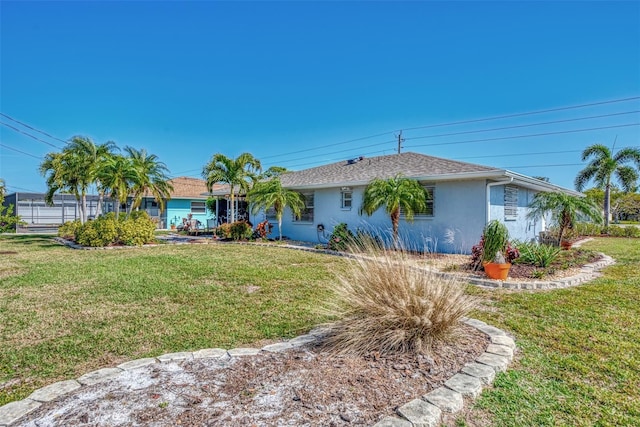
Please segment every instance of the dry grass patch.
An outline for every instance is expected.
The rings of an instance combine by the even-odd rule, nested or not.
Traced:
[[[338,275],[335,289],[335,299],[324,307],[325,311],[339,320],[329,325],[331,332],[326,341],[326,346],[339,353],[349,353],[363,355],[373,352],[384,354],[403,353],[429,353],[432,343],[454,338],[460,319],[476,306],[478,300],[465,292],[466,286],[455,278],[444,278],[435,273],[412,267],[403,251],[382,250],[369,247],[365,255],[352,259],[346,272]]]

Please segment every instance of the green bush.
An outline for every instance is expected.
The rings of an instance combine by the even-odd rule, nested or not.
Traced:
[[[251,237],[253,233],[252,227],[245,221],[236,221],[230,225],[229,233],[230,231],[230,237],[234,240],[243,240],[247,239]]]
[[[349,247],[354,241],[354,235],[348,228],[346,223],[340,223],[334,227],[333,231],[329,238],[328,249],[336,251],[346,251]]]
[[[635,226],[628,226],[624,228],[626,237],[631,237],[636,238],[640,237],[640,228]]]
[[[580,223],[576,223],[574,227],[578,234],[582,236],[599,236],[605,232],[602,226],[594,223],[586,223],[582,222]]]
[[[146,212],[134,212],[129,218],[125,217],[120,217],[117,221],[113,213],[109,213],[94,220],[89,221],[82,225],[78,225],[76,231],[76,242],[84,246],[97,247],[101,247],[120,244],[129,245],[141,245],[154,242],[155,238],[154,233],[156,225]]]
[[[215,235],[220,238],[226,239],[231,237],[231,224],[228,223],[224,223],[215,228]]]
[[[0,204],[0,233],[9,232],[15,232],[17,225],[23,225],[25,224],[18,215],[14,215],[14,207],[12,204],[6,207]]]
[[[76,235],[81,225],[80,220],[75,220],[73,221],[68,221],[66,222],[58,228],[58,236],[68,240],[76,240],[77,236]]]
[[[139,211],[134,213],[128,218],[120,221],[118,225],[118,239],[120,243],[130,246],[135,245],[140,246],[155,241],[154,232],[155,234],[156,224],[145,212]]]
[[[520,256],[517,261],[520,264],[532,265],[538,267],[547,268],[556,260],[561,250],[560,248],[555,246],[528,242],[516,242],[516,246],[520,253]]]

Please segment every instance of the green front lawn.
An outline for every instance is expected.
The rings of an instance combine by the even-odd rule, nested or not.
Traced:
[[[275,247],[232,245],[163,245],[158,247],[100,251],[73,251],[53,243],[47,236],[0,236],[0,405],[26,397],[34,389],[59,380],[77,377],[88,371],[135,358],[209,347],[231,348],[265,339],[295,336],[323,320],[313,309],[328,293],[325,286],[332,281],[332,272],[344,268],[345,259]],[[486,390],[470,411],[456,420],[459,426],[592,426],[640,426],[640,241],[623,238],[597,239],[584,246],[612,255],[619,263],[607,269],[604,276],[591,283],[569,289],[529,293],[475,288],[474,292],[486,297],[488,309],[472,315],[515,334],[519,348],[517,359],[506,374],[499,375],[493,387]]]
[[[617,259],[617,264],[606,269],[604,276],[591,283],[568,289],[533,293],[493,292],[478,292],[491,301],[491,310],[473,313],[477,317],[514,334],[520,351],[517,361],[506,374],[498,377],[493,388],[484,392],[472,411],[458,420],[458,425],[529,426],[640,426],[640,239],[600,238],[583,246],[588,249],[593,249],[607,253]]]
[[[114,250],[79,251],[56,245],[48,236],[0,236],[0,388],[0,405],[26,397],[35,389],[59,380],[77,377],[89,371],[128,360],[174,352],[213,347],[232,348],[261,340],[295,336],[305,332],[323,320],[313,309],[324,296],[333,271],[345,262],[342,258],[281,248],[215,244],[180,245]]]

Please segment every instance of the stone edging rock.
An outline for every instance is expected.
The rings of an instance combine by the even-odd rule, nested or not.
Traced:
[[[465,365],[461,371],[445,382],[445,386],[439,388],[398,408],[396,412],[401,417],[387,417],[377,423],[374,427],[399,427],[416,425],[425,426],[438,426],[443,413],[454,413],[463,409],[464,397],[475,398],[479,396],[484,386],[493,383],[496,373],[505,371],[512,360],[516,346],[514,340],[503,331],[476,319],[464,319],[463,322],[481,331],[489,336],[491,341],[485,352],[474,361]],[[324,331],[319,328],[290,340],[265,346],[261,348],[238,348],[227,350],[218,348],[204,349],[193,352],[182,352],[165,354],[154,358],[146,358],[129,361],[114,367],[103,368],[87,373],[76,379],[57,382],[36,390],[23,400],[12,402],[0,407],[0,427],[14,426],[22,418],[42,405],[83,387],[107,381],[125,372],[157,363],[177,362],[192,359],[253,356],[261,352],[281,352],[315,342],[324,335]]]
[[[491,385],[497,373],[506,371],[508,366],[513,359],[516,347],[514,340],[501,330],[476,319],[465,319],[464,323],[474,327],[489,336],[491,341],[484,353],[473,362],[467,363],[460,372],[456,374],[445,382],[444,386],[438,388],[397,408],[396,412],[398,417],[389,416],[376,423],[373,427],[407,427],[416,426],[435,427],[440,425],[444,415],[457,413],[464,408],[464,398],[475,399],[481,394],[483,387]]]

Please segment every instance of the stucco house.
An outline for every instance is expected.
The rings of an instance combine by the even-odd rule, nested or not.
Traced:
[[[534,178],[503,169],[456,161],[410,152],[366,158],[362,157],[284,174],[280,177],[284,187],[298,191],[305,195],[307,207],[300,218],[294,218],[290,210],[284,213],[282,228],[283,235],[291,239],[325,244],[335,225],[345,222],[352,231],[360,229],[386,237],[391,236],[391,221],[382,207],[370,217],[360,212],[364,189],[373,178],[386,179],[399,174],[419,181],[431,195],[427,213],[415,216],[413,223],[401,218],[399,232],[404,243],[412,249],[435,251],[446,253],[469,253],[473,245],[477,243],[487,222],[496,218],[505,223],[513,239],[532,240],[546,227],[544,220],[527,220],[526,215],[534,195],[541,191],[560,191],[575,195],[580,193]],[[275,225],[274,236],[278,232],[276,219],[267,212],[251,218],[254,223],[268,219]]]
[[[164,211],[159,214],[157,204],[153,198],[145,198],[143,202],[142,208],[146,210],[151,214],[154,213],[160,217],[161,228],[170,228],[172,224],[178,226],[191,214],[193,219],[200,221],[203,228],[207,227],[208,221],[211,226],[212,222],[208,220],[215,220],[215,215],[208,211],[206,207],[206,201],[208,197],[208,192],[205,180],[183,176],[175,178],[169,181],[173,188],[169,199],[166,203]]]

